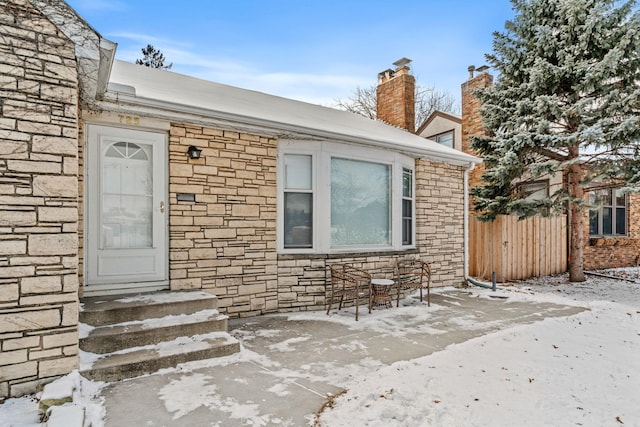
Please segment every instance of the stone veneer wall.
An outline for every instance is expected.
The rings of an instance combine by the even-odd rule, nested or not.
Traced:
[[[330,280],[329,265],[335,263],[349,263],[370,273],[375,277],[393,278],[395,261],[401,258],[420,258],[429,263],[432,270],[432,286],[460,286],[464,281],[464,187],[463,178],[464,168],[419,159],[416,163],[416,249],[402,251],[320,255],[279,255],[278,262],[279,311],[297,311],[325,309],[325,285]]]
[[[465,168],[446,164],[421,160],[416,163],[416,217],[417,225],[416,242],[421,257],[431,264],[434,286],[461,286],[464,282],[464,172]]]
[[[640,265],[640,194],[632,194],[628,196],[627,214],[628,216],[628,235],[624,237],[613,237],[589,238],[589,215],[588,210],[585,214],[585,243],[584,252],[584,268],[587,270],[624,267]]]
[[[169,224],[170,242],[170,281],[172,289],[204,289],[218,296],[220,309],[231,316],[239,314],[252,315],[276,311],[278,307],[278,285],[276,251],[276,140],[267,137],[173,123],[170,130],[169,147],[169,188],[170,210]],[[201,159],[196,160],[188,159],[186,152],[191,144],[202,149]],[[195,202],[177,201],[177,194],[195,194]]]
[[[0,139],[0,397],[13,396],[34,392],[39,385],[78,367],[78,314],[77,207],[78,141],[77,137],[78,85],[74,46],[64,35],[25,0],[0,1]]]
[[[276,255],[276,188],[277,140],[267,137],[173,123],[170,132],[169,144],[170,254],[170,281],[172,289],[203,289],[218,296],[220,309],[231,317],[252,316],[274,312],[324,309],[325,285],[329,277],[328,264],[347,261],[381,277],[392,277],[394,261],[400,257],[421,257],[430,263],[433,269],[434,286],[460,285],[464,279],[463,203],[464,199],[463,168],[427,161],[418,161],[416,168],[416,191],[417,249],[409,251],[355,254],[307,255]],[[186,153],[190,145],[202,148],[202,157],[197,160],[188,159]],[[178,194],[194,194],[195,201],[177,201]]]

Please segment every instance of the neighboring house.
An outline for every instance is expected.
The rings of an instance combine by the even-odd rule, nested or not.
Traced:
[[[589,270],[594,269],[616,268],[640,265],[640,194],[626,194],[621,192],[619,188],[608,186],[595,186],[587,189],[588,204],[593,207],[585,215],[585,222],[587,226],[585,230],[584,267]]]
[[[440,111],[434,111],[425,121],[416,132],[417,135],[435,141],[440,144],[453,148],[457,150],[462,150],[462,119],[460,116]]]
[[[477,232],[483,234],[470,237],[470,271],[486,278],[490,277],[491,271],[497,271],[499,280],[504,281],[558,273],[566,271],[568,253],[568,243],[567,239],[568,223],[565,216],[559,216],[551,219],[537,218],[517,222],[505,217],[491,225],[478,224],[471,220],[471,233]],[[638,265],[640,253],[640,194],[620,194],[614,187],[596,187],[586,189],[588,202],[593,208],[585,212],[585,228],[584,269],[594,269],[613,268]],[[473,155],[470,140],[472,135],[480,135],[485,132],[479,112],[480,102],[472,93],[477,88],[489,87],[494,78],[485,71],[473,76],[474,68],[470,67],[470,79],[462,85],[462,151]],[[557,190],[563,183],[564,176],[558,175],[523,185],[521,190],[531,197],[543,197]],[[480,184],[484,165],[480,164],[470,174],[469,187]],[[442,132],[455,129],[458,121],[448,120],[449,126],[443,120],[438,129]]]
[[[232,317],[324,308],[328,265],[337,262],[351,262],[375,275],[385,276],[397,258],[418,256],[432,264],[434,286],[461,285],[465,276],[465,177],[478,159],[397,128],[350,113],[114,60],[116,45],[100,36],[65,3],[39,0],[0,0],[0,92],[0,397],[34,392],[37,386],[78,368],[78,318],[84,297],[173,290],[202,290],[218,296],[220,311]]]

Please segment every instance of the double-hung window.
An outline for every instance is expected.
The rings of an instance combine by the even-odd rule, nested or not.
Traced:
[[[413,180],[413,170],[411,169],[403,168],[402,179],[402,245],[411,245],[413,242],[413,209],[414,203]]]
[[[589,192],[590,213],[589,218],[589,228],[590,236],[623,236],[627,234],[627,210],[626,195],[615,189],[609,188],[603,189],[593,190]]]
[[[288,141],[281,144],[279,155],[278,249],[282,252],[293,253],[365,252],[369,251],[394,250],[411,247],[415,244],[415,231],[414,160],[398,153],[327,142]]]
[[[285,154],[284,159],[284,198],[283,203],[284,215],[284,247],[289,248],[313,248],[313,156],[304,154]]]

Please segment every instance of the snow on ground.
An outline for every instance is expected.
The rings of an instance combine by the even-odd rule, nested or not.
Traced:
[[[48,391],[50,399],[65,397],[57,394],[57,390],[73,388],[73,404],[83,407],[85,412],[85,426],[103,427],[104,414],[103,399],[98,396],[105,383],[88,380],[81,376],[77,370],[57,380],[52,384],[54,391]],[[47,425],[40,422],[41,414],[39,410],[39,400],[43,393],[17,398],[8,399],[0,404],[0,427],[41,427]],[[62,423],[56,425],[71,425]],[[72,405],[68,403],[64,405]]]
[[[452,346],[443,351],[415,360],[393,364],[380,370],[375,381],[370,378],[355,380],[347,386],[348,392],[335,399],[332,409],[325,410],[321,417],[322,425],[334,427],[358,425],[375,426],[604,426],[626,425],[640,426],[640,406],[637,401],[640,388],[640,268],[623,270],[627,277],[636,277],[639,283],[589,276],[586,283],[569,284],[566,276],[551,277],[519,283],[500,289],[498,295],[508,296],[510,300],[545,301],[585,306],[591,310],[570,317],[547,319],[531,325],[518,326]],[[477,294],[486,297],[489,293],[478,289]]]
[[[640,426],[640,407],[637,396],[640,389],[640,268],[626,268],[599,273],[624,277],[629,281],[589,275],[586,283],[568,284],[566,274],[502,286],[495,293],[478,287],[471,290],[480,297],[503,296],[509,301],[551,302],[586,307],[590,310],[569,317],[548,318],[533,324],[516,326],[451,346],[429,356],[379,367],[376,376],[357,376],[342,385],[348,392],[335,398],[320,416],[321,426],[572,426]],[[0,405],[0,426],[40,426],[35,395],[8,400]],[[193,383],[172,382],[162,390],[168,396],[184,396],[185,401],[173,399],[175,415],[191,410],[189,394],[197,393],[212,405],[225,403],[217,400],[216,385],[207,379],[193,376],[203,384],[194,392]],[[75,400],[88,408],[88,421],[95,427],[101,427],[104,409],[101,405],[100,388],[103,384],[86,381],[75,372],[70,377],[78,384]],[[241,354],[231,356],[231,360],[265,358],[243,349]],[[252,412],[253,408],[238,406],[228,411]],[[283,352],[292,342],[280,343]],[[270,361],[261,360],[266,367]]]

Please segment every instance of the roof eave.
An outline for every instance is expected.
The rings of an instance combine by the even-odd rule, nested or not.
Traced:
[[[165,119],[175,119],[176,112],[191,117],[197,117],[204,120],[209,119],[217,122],[224,121],[239,127],[246,126],[247,130],[268,130],[269,135],[281,137],[294,137],[298,135],[317,137],[321,139],[336,140],[381,148],[392,149],[413,157],[424,158],[461,166],[468,166],[483,162],[479,158],[463,153],[447,153],[420,147],[410,146],[376,138],[364,138],[359,136],[329,131],[323,129],[307,127],[288,123],[280,122],[216,110],[175,103],[142,97],[130,92],[124,92],[109,90],[105,93],[104,100],[112,102],[123,107],[126,103],[127,110],[135,110],[140,107],[144,108],[146,113],[153,111],[160,114]]]

